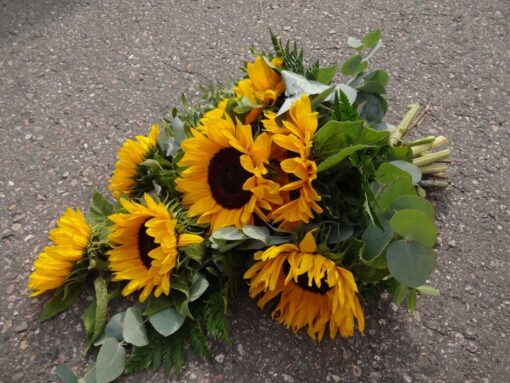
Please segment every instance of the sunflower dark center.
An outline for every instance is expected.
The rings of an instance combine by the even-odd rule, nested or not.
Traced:
[[[138,233],[138,245],[139,255],[145,267],[148,269],[151,267],[152,258],[148,254],[154,249],[158,246],[155,242],[153,237],[147,234],[147,228],[144,223],[140,227]]]
[[[240,163],[240,158],[242,153],[232,148],[224,148],[217,152],[210,161],[208,169],[208,183],[215,201],[226,209],[238,209],[245,205],[251,198],[251,193],[243,189],[243,185],[248,178],[252,175],[244,169]]]
[[[321,285],[322,286],[318,287],[314,280],[310,287],[308,283],[309,282],[308,278],[307,273],[298,276],[297,283],[295,283],[305,290],[322,295],[325,295],[331,288],[326,281],[326,275],[321,280]],[[283,269],[286,276],[290,270],[290,265],[286,260],[283,265]]]

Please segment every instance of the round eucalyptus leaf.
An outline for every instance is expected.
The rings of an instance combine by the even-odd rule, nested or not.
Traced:
[[[142,313],[140,309],[136,307],[129,307],[126,312],[123,323],[123,329],[122,334],[124,339],[129,343],[134,345],[138,347],[143,347],[149,343],[145,326],[142,317]]]
[[[96,383],[107,383],[112,381],[118,377],[123,373],[125,364],[125,351],[121,344],[115,338],[106,338],[98,353],[96,364]]]
[[[415,288],[424,284],[434,268],[436,261],[436,254],[432,249],[425,247],[419,243],[414,241],[399,240],[390,244],[386,250],[386,255],[388,268],[391,274],[397,281],[406,286]]]
[[[435,215],[433,206],[429,201],[424,198],[414,195],[405,195],[399,197],[395,199],[391,205],[391,208],[395,210],[400,210],[409,209],[418,210],[423,212],[433,219],[434,219]]]
[[[413,185],[415,185],[419,183],[422,177],[422,171],[416,166],[409,162],[400,160],[389,161],[390,164],[395,166],[405,171],[411,175]]]
[[[399,235],[409,241],[415,241],[426,247],[431,248],[433,247],[436,241],[437,231],[436,227],[431,217],[422,211],[411,209],[403,209],[405,210],[400,210],[395,213],[390,221],[391,228]]]
[[[205,277],[201,274],[197,274],[197,278],[193,283],[190,290],[189,298],[189,302],[192,302],[199,298],[207,289],[209,285],[209,283]]]
[[[176,332],[181,327],[185,320],[185,316],[180,313],[173,307],[170,307],[163,310],[157,312],[149,317],[149,321],[158,332],[165,337],[170,335]]]

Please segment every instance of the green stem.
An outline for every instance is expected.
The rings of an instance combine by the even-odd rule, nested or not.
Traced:
[[[425,156],[420,157],[413,159],[413,164],[416,166],[420,167],[434,163],[446,159],[450,156],[451,152],[450,148],[445,150],[429,154]]]
[[[434,163],[430,165],[421,166],[420,169],[421,170],[423,174],[429,174],[440,173],[444,172],[448,170],[448,165],[440,163]]]
[[[401,144],[403,138],[408,132],[409,127],[410,127],[413,120],[418,113],[420,109],[419,105],[415,103],[416,104],[411,104],[407,106],[408,110],[399,124],[393,131],[390,135],[390,142],[389,140],[391,146],[397,146]]]

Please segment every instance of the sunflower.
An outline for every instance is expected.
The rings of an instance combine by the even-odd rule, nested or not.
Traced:
[[[255,63],[248,63],[246,67],[248,78],[240,81],[235,89],[236,97],[245,97],[253,104],[257,105],[272,106],[285,89],[285,85],[282,78],[266,61],[264,57],[259,55],[255,59]],[[245,123],[250,123],[254,121],[261,112],[262,108],[255,108],[246,115]],[[281,67],[283,62],[281,58],[277,57],[271,61],[272,66]]]
[[[265,132],[253,138],[251,126],[242,124],[238,119],[235,124],[228,114],[224,114],[222,118],[208,118],[200,130],[192,129],[193,137],[183,141],[182,146],[184,155],[178,165],[186,168],[176,182],[176,189],[183,194],[183,205],[189,209],[188,216],[197,217],[200,224],[210,224],[212,232],[226,226],[235,226],[240,228],[246,224],[252,224],[255,214],[263,219],[267,219],[262,209],[270,210],[274,204],[282,204],[278,191],[278,184],[263,177],[268,172],[266,166],[271,148],[271,141]]]
[[[245,273],[244,278],[250,280],[250,296],[253,298],[262,293],[262,297],[258,300],[258,305],[261,309],[271,300],[278,298],[278,303],[271,316],[280,323],[296,332],[306,326],[308,335],[315,340],[321,341],[329,322],[329,334],[332,339],[339,333],[342,337],[353,336],[355,318],[360,332],[364,331],[364,315],[357,296],[357,287],[351,272],[337,265],[331,260],[316,252],[316,244],[313,235],[310,231],[300,243],[299,247],[293,244],[287,244],[271,247],[265,251],[260,251],[255,254],[256,263]]]
[[[49,238],[54,244],[45,248],[39,255],[34,264],[34,270],[30,276],[28,286],[33,292],[30,296],[36,296],[50,290],[56,289],[64,285],[67,277],[73,269],[75,264],[83,258],[89,244],[92,232],[81,211],[68,208],[58,220],[55,228],[50,231]]]
[[[114,224],[109,238],[112,248],[108,253],[109,266],[114,274],[113,281],[129,281],[122,291],[123,296],[129,295],[135,291],[142,289],[139,298],[143,303],[153,291],[156,298],[162,294],[169,295],[171,287],[171,273],[176,264],[180,248],[190,245],[201,243],[204,239],[198,235],[187,233],[177,233],[177,221],[163,203],[157,203],[146,193],[143,204],[121,198],[120,202],[126,213],[113,214],[109,218]]]
[[[268,112],[263,122],[266,131],[272,134],[272,140],[280,150],[272,152],[279,162],[282,173],[280,191],[285,203],[277,209],[271,212],[270,217],[275,223],[279,223],[283,226],[291,227],[300,222],[308,223],[315,213],[321,214],[323,210],[318,204],[321,198],[311,183],[317,178],[317,167],[315,162],[310,158],[314,135],[318,125],[318,112],[312,112],[309,96],[304,95],[293,104],[289,111],[287,118],[279,124],[274,113]]]
[[[136,141],[130,139],[126,140],[117,154],[118,160],[115,165],[115,169],[113,175],[109,181],[109,188],[116,199],[122,194],[132,195],[133,191],[133,187],[136,183],[136,177],[139,165],[145,160],[147,156],[156,146],[160,131],[159,125],[153,124],[148,136],[137,136]]]

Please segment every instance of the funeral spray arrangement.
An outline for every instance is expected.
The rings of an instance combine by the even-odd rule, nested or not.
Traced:
[[[151,127],[147,135],[126,140],[120,149],[109,185],[113,200],[94,191],[88,212],[67,208],[48,235],[52,243],[37,256],[28,286],[34,296],[51,293],[41,315],[42,322],[68,309],[78,299],[88,284],[94,284],[95,298],[82,315],[86,334],[85,351],[98,346],[97,360],[81,379],[66,365],[59,365],[54,372],[65,382],[110,382],[120,376],[148,368],[178,375],[183,367],[186,344],[200,356],[210,361],[209,339],[231,343],[228,327],[228,304],[238,296],[238,285],[244,281],[249,285],[249,294],[260,308],[269,307],[273,319],[295,332],[303,330],[315,341],[363,332],[365,325],[363,307],[366,297],[388,290],[397,304],[405,302],[410,310],[415,310],[419,294],[438,295],[437,290],[425,284],[436,263],[434,209],[426,197],[427,187],[446,187],[445,175],[450,149],[435,150],[448,142],[444,136],[406,140],[406,133],[425,116],[414,103],[396,126],[383,121],[388,106],[385,97],[388,74],[383,70],[368,70],[369,62],[382,45],[379,30],[347,41],[355,53],[341,65],[321,66],[317,60],[308,66],[297,43],[284,43],[271,33],[273,52],[252,52],[255,60],[244,65],[244,77],[233,85],[202,87],[202,102],[192,105],[183,96],[181,108]],[[113,312],[109,302],[120,300],[121,312]],[[345,82],[334,82],[339,69]]]

